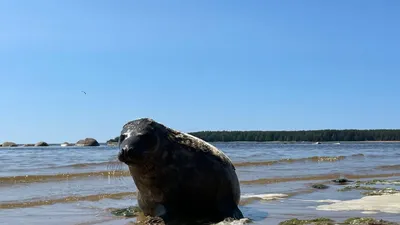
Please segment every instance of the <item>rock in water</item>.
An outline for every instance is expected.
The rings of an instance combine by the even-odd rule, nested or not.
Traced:
[[[314,184],[313,183],[312,188],[319,189],[327,189],[330,187],[324,184]]]
[[[69,146],[73,146],[73,144],[66,142],[64,142],[59,146],[64,147]]]
[[[86,138],[82,140],[79,140],[76,144],[76,146],[99,146],[99,144],[96,139],[92,138]]]
[[[34,145],[36,146],[50,146],[45,142],[39,142]]]
[[[344,185],[350,182],[354,182],[350,180],[349,180],[346,178],[337,178],[339,179],[335,179],[331,181],[333,182],[340,185]]]
[[[17,144],[13,142],[4,142],[2,145],[2,147],[17,147]]]
[[[22,146],[27,147],[31,147],[36,145],[33,144],[25,144]]]
[[[219,222],[227,218],[242,219],[243,215],[238,206],[240,199],[240,184],[234,166],[231,161],[222,151],[202,140],[189,134],[174,130],[149,118],[144,118],[128,122],[123,127],[119,140],[119,160],[127,165],[138,190],[138,204],[146,216],[159,217],[167,224],[195,224],[199,221],[210,222]]]

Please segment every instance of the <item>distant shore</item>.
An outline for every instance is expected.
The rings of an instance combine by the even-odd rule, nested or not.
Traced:
[[[311,130],[289,131],[210,131],[188,132],[190,134],[208,142],[249,142],[272,143],[313,143],[317,144],[326,143],[348,143],[352,142],[367,143],[395,143],[400,142],[400,129],[386,129],[364,130],[346,129],[348,130]],[[63,143],[49,144],[52,145],[60,145],[64,147],[71,146],[93,146],[97,145],[97,141],[93,137],[80,140],[81,143]],[[0,147],[22,147],[20,146],[31,147],[35,145],[31,144],[17,144],[7,141],[0,145]],[[119,139],[118,135],[117,137],[107,140],[105,143],[101,143],[101,145],[117,146]],[[90,142],[94,143],[85,143],[85,140]]]
[[[228,141],[214,141],[209,143],[266,143],[287,144],[299,144],[303,143],[314,144],[332,144],[359,143],[400,143],[400,141],[327,141],[319,142],[299,141]],[[71,144],[66,146],[61,143],[52,143],[46,146],[35,146],[31,144],[17,144],[13,146],[4,146],[0,145],[0,149],[2,147],[24,147],[29,148],[36,147],[52,147],[56,146],[67,147],[90,147],[111,146],[118,146],[118,142],[102,142],[97,146],[88,146]]]
[[[400,142],[400,129],[386,129],[364,130],[349,129],[343,130],[337,130],[328,129],[324,130],[310,130],[288,131],[206,131],[190,132],[190,134],[208,142]],[[107,142],[118,142],[119,137],[115,137]]]

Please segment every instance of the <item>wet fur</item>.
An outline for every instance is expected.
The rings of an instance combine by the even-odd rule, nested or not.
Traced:
[[[139,162],[131,164],[127,163],[133,179],[139,191],[138,198],[139,206],[143,211],[145,215],[154,216],[160,216],[168,224],[173,224],[173,220],[180,225],[185,221],[219,222],[227,218],[242,219],[243,215],[237,206],[240,200],[240,185],[233,165],[229,158],[215,147],[198,138],[169,128],[150,119],[141,119],[127,123],[120,134],[125,135],[127,131],[133,132],[151,132],[157,135],[158,141],[155,151],[150,151],[143,153],[145,158]]]

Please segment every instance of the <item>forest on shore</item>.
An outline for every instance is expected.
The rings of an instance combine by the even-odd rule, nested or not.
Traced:
[[[244,141],[257,142],[276,141],[299,142],[303,141],[314,142],[326,142],[331,141],[335,142],[344,141],[400,141],[400,129],[387,129],[365,130],[348,129],[346,130],[321,130],[287,131],[201,131],[188,133],[209,142],[225,142]],[[107,142],[118,142],[119,136],[113,139],[111,139]]]

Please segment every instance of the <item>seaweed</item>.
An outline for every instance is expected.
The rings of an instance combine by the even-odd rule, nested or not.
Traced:
[[[334,221],[332,219],[326,218],[319,218],[307,220],[300,220],[296,218],[292,219],[280,222],[279,225],[334,225]]]
[[[322,218],[311,219],[305,220],[301,220],[296,218],[283,221],[278,224],[281,225],[336,225],[334,224],[343,225],[400,225],[400,223],[393,222],[382,220],[378,220],[373,218],[367,217],[363,218],[359,217],[349,218],[347,219],[343,222],[337,222],[331,219],[322,217]]]
[[[141,210],[138,206],[131,206],[131,207],[120,209],[118,209],[111,211],[111,215],[112,214],[116,216],[131,217],[137,217]]]

